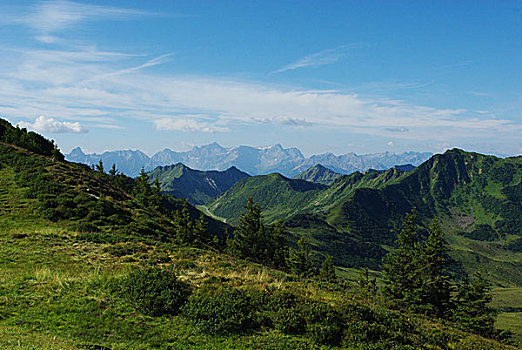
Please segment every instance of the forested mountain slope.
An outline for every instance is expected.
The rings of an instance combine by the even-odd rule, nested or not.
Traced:
[[[230,188],[233,184],[242,179],[250,176],[234,167],[232,167],[224,171],[204,171],[194,170],[180,163],[169,166],[161,166],[148,173],[150,182],[154,182],[157,178],[162,192],[171,194],[179,198],[185,198],[192,204],[203,204],[218,196]]]

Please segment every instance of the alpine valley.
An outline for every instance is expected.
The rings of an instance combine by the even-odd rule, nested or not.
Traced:
[[[0,120],[0,348],[11,349],[335,349],[514,349],[521,338],[522,242],[522,157],[500,158],[455,149],[432,156],[418,153],[303,157],[299,151],[278,146],[262,149],[243,147],[225,149],[215,144],[160,160],[166,164],[151,169],[151,159],[139,152],[113,152],[114,158],[90,158],[77,149],[67,156],[88,164],[67,161],[55,144],[40,135]],[[419,299],[397,298],[388,293],[394,282],[386,272],[403,252],[406,237],[414,238],[411,265],[422,282],[412,290]],[[433,290],[429,275],[442,277],[448,303],[431,302],[423,292]],[[435,246],[448,269],[437,275],[426,256]],[[119,172],[126,165],[133,178]]]

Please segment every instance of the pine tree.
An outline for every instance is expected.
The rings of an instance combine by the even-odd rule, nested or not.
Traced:
[[[111,168],[108,173],[113,177],[115,177],[118,173],[118,169],[117,171],[115,163],[113,163]]]
[[[194,238],[194,242],[199,244],[207,242],[209,234],[208,233],[208,226],[207,222],[203,213],[201,213],[199,219],[195,222],[194,227],[193,234]]]
[[[144,168],[142,168],[139,176],[135,180],[135,186],[133,191],[137,199],[142,205],[147,206],[149,205],[149,197],[151,193],[150,185],[148,181],[149,179],[148,175],[144,170]]]
[[[303,235],[297,243],[298,249],[290,249],[289,265],[292,272],[302,277],[309,277],[314,274],[313,267],[312,263],[310,259],[310,248]]]
[[[249,258],[264,262],[267,253],[264,248],[266,241],[266,237],[264,237],[265,229],[261,219],[261,210],[258,203],[254,204],[253,199],[249,198],[246,206],[244,206],[245,210],[244,214],[240,216],[238,225],[234,232],[234,236],[232,240],[230,240],[230,252],[242,258]]]
[[[415,290],[419,287],[420,283],[419,279],[416,273],[418,260],[416,253],[418,248],[417,235],[418,226],[416,225],[417,217],[416,212],[413,208],[412,212],[407,214],[403,222],[403,227],[397,238],[398,244],[398,248],[396,251],[389,253],[385,259],[382,267],[383,277],[385,284],[384,293],[393,300],[410,305],[414,304],[418,301],[415,296]]]
[[[362,294],[366,296],[367,297],[375,296],[377,293],[377,289],[376,278],[371,279],[370,276],[368,267],[364,267],[360,272],[358,281],[359,288]]]
[[[102,162],[101,158],[96,166],[96,171],[103,174],[104,172],[103,160]]]
[[[337,281],[337,277],[336,275],[332,257],[328,254],[322,264],[321,270],[319,275],[321,280],[331,283],[333,283]]]
[[[447,272],[447,266],[452,262],[448,254],[449,249],[443,237],[443,234],[437,221],[435,219],[428,228],[429,235],[426,241],[422,244],[422,248],[418,253],[417,261],[419,265],[417,269],[418,274],[422,281],[422,283],[418,290],[419,294],[420,303],[424,309],[424,312],[439,317],[443,317],[448,309],[450,302],[451,292],[450,277]]]
[[[279,220],[272,228],[272,232],[271,243],[272,246],[271,251],[271,264],[276,267],[281,268],[285,268],[287,264],[288,257],[289,251],[287,242],[286,237],[287,235],[287,231],[285,226],[283,220]]]
[[[179,216],[179,224],[178,237],[181,242],[187,244],[193,243],[194,241],[193,223],[191,219],[187,201],[185,200],[183,204],[181,212]]]
[[[495,335],[495,330],[494,326],[496,315],[495,311],[488,305],[492,301],[491,289],[491,285],[479,271],[473,275],[472,279],[467,278],[459,285],[455,303],[455,309],[453,313],[453,319],[459,327],[463,329],[485,337],[491,337]]]

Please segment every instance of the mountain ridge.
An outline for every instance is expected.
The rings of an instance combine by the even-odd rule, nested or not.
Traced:
[[[138,150],[127,150],[107,151],[100,154],[93,153],[85,154],[78,146],[65,156],[67,160],[91,165],[96,164],[101,160],[108,166],[115,164],[118,170],[129,176],[137,176],[143,167],[146,171],[151,171],[158,166],[175,164],[180,162],[193,169],[223,171],[233,166],[251,175],[261,175],[278,172],[288,177],[295,177],[313,166],[320,164],[340,174],[349,174],[355,171],[364,171],[371,168],[385,170],[399,164],[411,163],[417,165],[428,159],[433,154],[428,152],[406,152],[398,154],[387,152],[358,155],[353,152],[337,156],[332,153],[327,153],[305,157],[299,149],[294,147],[284,148],[279,144],[266,147],[259,147],[241,146],[225,148],[214,142],[208,145],[197,146],[188,151],[178,152],[166,148],[149,157],[144,153]]]

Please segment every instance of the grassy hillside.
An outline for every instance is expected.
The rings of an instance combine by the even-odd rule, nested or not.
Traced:
[[[207,205],[210,211],[218,216],[226,218],[231,222],[235,223],[239,217],[246,202],[251,197],[257,202],[261,203],[265,219],[269,221],[274,221],[281,218],[285,218],[299,211],[303,206],[315,198],[315,195],[327,186],[302,180],[290,179],[283,176],[275,172],[274,174],[250,177],[242,180],[233,185],[230,190],[226,192],[215,200]]]
[[[197,205],[201,205],[218,196],[230,188],[233,184],[242,179],[250,175],[241,171],[234,167],[232,167],[224,171],[202,171],[194,170],[180,163],[169,166],[162,166],[158,167],[149,173],[150,181],[158,180],[162,192],[168,193],[180,198],[185,198],[192,204]]]

